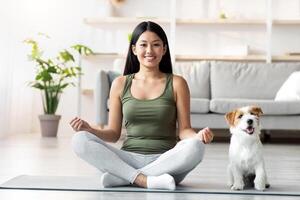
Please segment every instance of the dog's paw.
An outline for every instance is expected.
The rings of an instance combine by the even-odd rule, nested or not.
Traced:
[[[228,180],[227,183],[228,186],[231,187],[233,186],[233,181],[232,180]]]
[[[262,182],[258,182],[256,183],[255,184],[255,189],[257,190],[264,191],[266,189],[267,185],[266,183]]]
[[[244,188],[244,184],[234,184],[231,186],[231,190],[243,190]]]

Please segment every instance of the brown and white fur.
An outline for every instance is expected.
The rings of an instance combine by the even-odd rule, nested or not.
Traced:
[[[251,106],[246,106],[235,110],[226,114],[226,119],[230,127],[231,137],[229,151],[229,163],[228,168],[229,182],[228,182],[232,190],[243,190],[245,186],[253,185],[253,178],[254,180],[254,185],[255,189],[260,190],[264,190],[270,186],[268,182],[265,167],[263,156],[263,147],[259,136],[261,132],[260,127],[259,118],[263,113],[261,107]]]

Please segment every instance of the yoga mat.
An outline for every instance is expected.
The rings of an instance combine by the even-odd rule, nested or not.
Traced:
[[[216,194],[228,194],[251,195],[269,195],[292,196],[300,196],[300,190],[299,186],[283,185],[272,185],[271,183],[271,188],[264,191],[259,191],[252,189],[247,189],[240,191],[234,191],[230,190],[228,186],[218,183],[208,183],[204,182],[194,183],[189,183],[187,180],[183,185],[177,186],[176,190],[172,191],[167,190],[163,190],[147,189],[130,186],[122,187],[102,188],[99,177],[67,176],[37,176],[21,175],[11,179],[0,185],[0,189],[9,189],[44,190],[73,191],[114,192],[145,192],[168,193],[183,193]]]

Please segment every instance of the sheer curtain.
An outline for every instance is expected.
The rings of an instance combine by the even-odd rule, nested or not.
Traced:
[[[27,84],[29,80],[32,80],[33,74],[32,67],[27,66],[29,63],[24,52],[24,45],[22,42],[23,33],[22,26],[20,18],[22,17],[14,5],[16,5],[16,1],[2,1],[0,9],[1,16],[0,23],[1,27],[0,36],[0,137],[4,137],[8,135],[19,133],[27,133],[32,132],[33,101],[36,95],[32,89]]]

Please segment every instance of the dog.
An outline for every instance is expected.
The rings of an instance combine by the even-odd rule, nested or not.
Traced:
[[[228,171],[229,179],[228,183],[232,190],[242,190],[246,187],[253,187],[257,190],[263,191],[271,185],[268,183],[263,156],[263,146],[261,142],[260,137],[261,132],[259,119],[263,112],[261,108],[256,106],[247,106],[245,107],[239,108],[230,112],[225,115],[226,120],[230,127],[230,131],[231,135],[229,151],[229,160]]]

